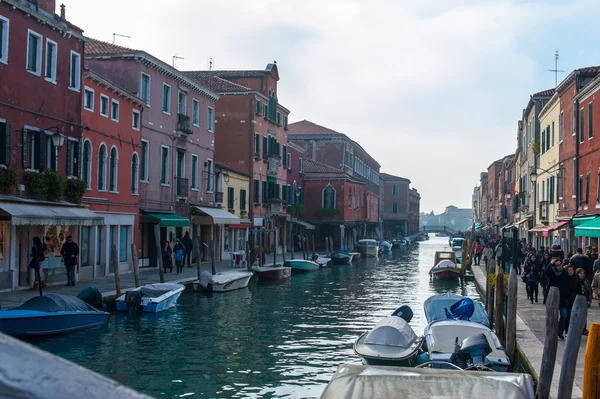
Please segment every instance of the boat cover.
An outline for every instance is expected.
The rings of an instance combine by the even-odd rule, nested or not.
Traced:
[[[451,306],[449,310],[446,308],[444,309],[447,318],[453,320],[465,320],[469,321],[473,314],[475,309],[473,300],[467,297],[455,303]]]
[[[80,299],[92,306],[98,309],[105,311],[107,310],[107,306],[103,302],[102,295],[98,289],[94,286],[90,286],[82,290],[76,297]]]
[[[408,323],[403,319],[397,316],[388,316],[380,321],[367,335],[364,342],[365,344],[378,345],[392,346],[405,348],[409,348],[418,338]]]
[[[516,399],[534,399],[533,381],[531,375],[514,373],[428,369],[396,367],[386,367],[345,364],[340,366],[322,394],[321,399],[389,398],[444,398],[503,399],[507,398]]]
[[[44,312],[48,313],[51,312],[78,312],[80,311],[104,313],[85,302],[77,297],[54,294],[49,294],[44,296],[38,296],[30,299],[18,307],[7,311],[26,310]]]
[[[361,239],[357,242],[360,244],[365,245],[377,245],[377,241],[374,239]]]
[[[204,270],[201,274],[199,282],[203,287],[207,287],[210,285],[214,285],[215,281],[214,281],[212,273],[206,270]]]
[[[179,289],[182,286],[179,284],[174,284],[163,283],[159,284],[151,284],[140,287],[140,291],[143,296],[153,298],[159,297],[171,291]]]
[[[446,320],[447,318],[445,310],[451,308],[456,303],[466,298],[462,296],[453,294],[441,294],[432,296],[425,301],[424,306],[424,310],[428,323],[438,320]],[[487,315],[483,306],[480,302],[473,301],[474,310],[470,320],[471,321],[481,324],[489,328],[490,324]]]

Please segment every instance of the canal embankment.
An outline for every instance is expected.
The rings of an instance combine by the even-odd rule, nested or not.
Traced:
[[[538,302],[533,304],[527,299],[525,284],[519,279],[516,329],[517,347],[521,360],[520,364],[537,380],[540,372],[546,329],[545,305],[543,303],[543,295],[540,288]],[[584,358],[587,341],[587,336],[583,336],[581,341],[575,374],[575,379],[572,394],[573,399],[582,397],[583,379],[583,368]],[[553,398],[557,397],[558,389],[558,383],[562,365],[565,342],[559,340],[555,366],[550,394]],[[477,288],[485,300],[486,276],[484,266],[472,266]],[[594,301],[587,314],[588,327],[591,322],[600,322],[600,306]]]

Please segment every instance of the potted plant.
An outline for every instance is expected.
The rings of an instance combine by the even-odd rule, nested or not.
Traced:
[[[65,194],[67,201],[77,204],[81,204],[82,199],[87,189],[87,184],[84,180],[77,178],[72,178],[67,181],[66,185]]]
[[[315,215],[316,216],[320,218],[330,218],[335,216],[339,214],[340,212],[341,211],[337,208],[320,208],[316,210]]]
[[[18,176],[16,170],[8,167],[2,167],[0,170],[0,193],[9,194],[12,190],[12,188],[16,186],[18,182]]]

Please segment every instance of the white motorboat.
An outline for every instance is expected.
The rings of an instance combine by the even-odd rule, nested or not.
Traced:
[[[156,283],[139,287],[128,291],[131,292],[138,292],[142,295],[138,305],[144,312],[154,313],[165,310],[174,306],[175,306],[178,299],[185,288],[185,286],[181,284],[171,283]],[[128,307],[126,299],[128,293],[126,292],[115,300],[117,310],[122,311],[128,311]]]
[[[434,264],[429,273],[432,277],[448,279],[458,279],[461,274],[461,265],[456,263],[456,257],[454,252],[443,252],[439,251],[435,253]]]
[[[204,292],[227,292],[239,289],[246,288],[253,274],[251,272],[235,271],[230,271],[220,272],[214,275],[207,271],[203,271],[200,280],[195,281],[193,284],[195,291]]]
[[[374,239],[362,239],[358,241],[358,251],[361,255],[365,256],[374,257],[378,256],[379,251],[379,247],[378,242]]]

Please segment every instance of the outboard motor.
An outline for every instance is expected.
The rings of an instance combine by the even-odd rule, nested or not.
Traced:
[[[458,358],[472,365],[484,365],[486,364],[485,360],[486,356],[492,352],[486,337],[482,332],[468,337],[463,340],[458,351],[453,356],[453,358]]]
[[[413,312],[411,308],[407,305],[403,305],[392,313],[392,316],[397,316],[403,319],[409,324],[413,316]]]
[[[125,303],[128,308],[128,315],[132,317],[136,315],[137,311],[140,306],[142,302],[142,295],[141,291],[137,290],[126,291],[125,298]]]

